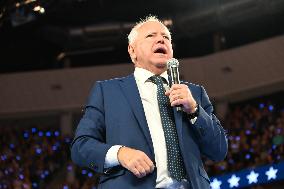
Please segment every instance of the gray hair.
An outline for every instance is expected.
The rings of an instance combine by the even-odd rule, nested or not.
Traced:
[[[128,44],[132,44],[135,40],[138,34],[138,29],[144,24],[151,21],[155,21],[160,23],[166,27],[164,28],[167,28],[168,29],[162,21],[157,18],[157,16],[150,15],[145,18],[146,19],[141,19],[140,22],[137,22],[130,32],[128,36]],[[170,38],[171,40],[171,34],[169,30],[168,30]]]

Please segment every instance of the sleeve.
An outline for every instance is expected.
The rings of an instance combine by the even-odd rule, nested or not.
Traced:
[[[83,167],[87,167],[99,173],[103,173],[104,169],[105,159],[107,152],[112,146],[105,143],[105,133],[106,127],[105,129],[104,114],[104,102],[103,95],[102,86],[101,82],[97,82],[91,91],[87,105],[86,105],[84,114],[78,125],[76,130],[74,139],[71,145],[71,157],[74,163],[78,164],[78,165]]]
[[[200,147],[201,152],[210,159],[215,161],[219,161],[223,160],[226,156],[228,148],[227,139],[226,133],[217,117],[213,114],[213,107],[204,88],[200,85],[200,95],[199,114],[193,126],[197,133],[199,139]]]
[[[115,145],[111,147],[108,151],[106,155],[105,160],[104,168],[110,168],[116,166],[120,164],[117,157],[117,154],[120,148],[124,146],[121,145]]]

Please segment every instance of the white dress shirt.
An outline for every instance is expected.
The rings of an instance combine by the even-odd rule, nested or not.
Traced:
[[[134,75],[138,88],[142,102],[146,118],[150,133],[153,145],[155,155],[155,159],[157,171],[156,188],[166,188],[174,184],[176,181],[169,176],[167,165],[167,155],[165,139],[163,130],[162,125],[160,113],[157,98],[157,85],[150,81],[149,78],[154,75],[154,74],[147,70],[141,68],[135,67]],[[105,169],[119,164],[117,157],[117,153],[121,145],[116,145],[111,147],[107,153],[105,161]],[[168,76],[166,72],[159,75],[164,78],[168,83]],[[165,88],[169,88],[167,84],[165,84]]]

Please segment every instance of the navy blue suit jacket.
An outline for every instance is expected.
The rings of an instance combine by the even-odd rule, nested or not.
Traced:
[[[156,171],[142,178],[138,178],[120,165],[107,170],[104,169],[104,163],[106,154],[110,147],[117,144],[122,145],[143,151],[155,164],[155,156],[153,146],[142,103],[134,76],[133,74],[127,77],[97,82],[92,90],[83,116],[77,128],[75,136],[71,148],[72,161],[81,166],[88,167],[101,174],[99,188],[108,189],[155,189]],[[174,111],[175,118],[180,147],[184,162],[188,178],[193,189],[205,189],[209,188],[209,179],[207,174],[204,169],[201,156],[204,155],[212,160],[222,160],[225,156],[227,152],[227,140],[223,129],[218,120],[213,113],[213,107],[203,87],[194,84],[184,83],[187,84],[193,96],[199,105],[199,115],[195,123],[191,124],[185,113]]]

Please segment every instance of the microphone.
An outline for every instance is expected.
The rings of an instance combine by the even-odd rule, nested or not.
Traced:
[[[177,59],[173,58],[172,58],[167,61],[167,69],[169,77],[169,81],[170,81],[169,83],[170,87],[174,84],[180,84],[179,73],[178,66],[179,68],[179,63]],[[176,107],[177,111],[182,111],[182,106],[180,105]]]

